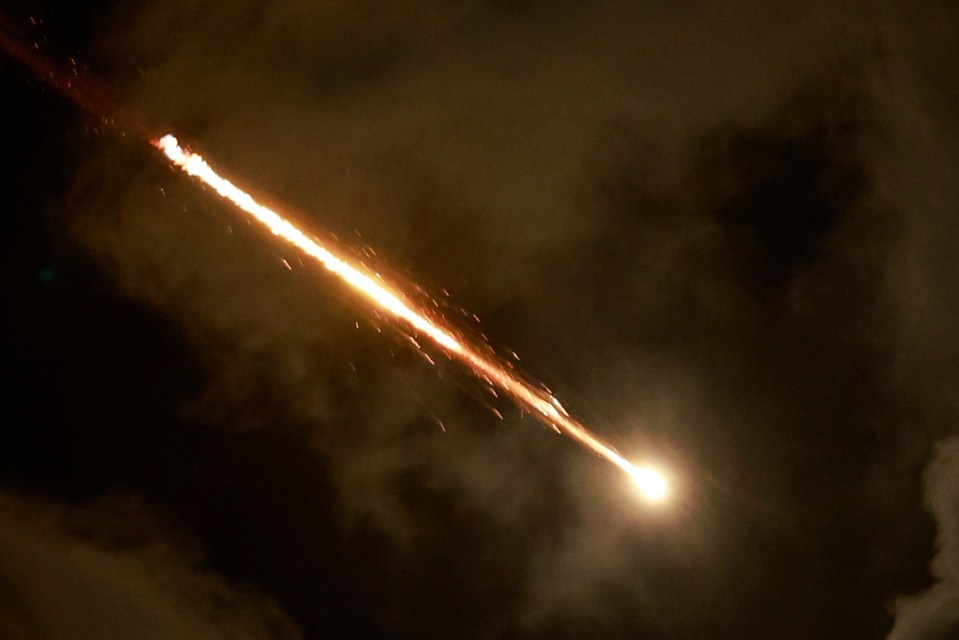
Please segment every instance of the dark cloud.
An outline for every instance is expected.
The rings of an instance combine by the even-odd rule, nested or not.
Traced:
[[[6,495],[0,499],[0,570],[4,577],[0,585],[0,607],[4,637],[17,640],[35,638],[193,638],[292,639],[302,637],[273,601],[242,591],[198,567],[198,558],[159,536],[140,507],[129,498],[105,499],[79,510]]]
[[[63,200],[71,236],[128,297],[157,310],[177,328],[200,382],[170,398],[177,443],[163,442],[163,460],[137,488],[210,545],[212,568],[275,596],[311,637],[336,628],[353,637],[729,637],[840,638],[884,636],[894,623],[889,606],[897,594],[921,591],[932,524],[921,508],[919,477],[935,442],[955,432],[956,206],[956,11],[945,3],[590,3],[395,2],[383,4],[184,1],[139,3],[102,22],[91,54],[133,110],[173,127],[221,169],[311,227],[377,253],[377,266],[435,292],[451,290],[450,315],[520,353],[522,368],[548,381],[569,409],[631,457],[652,456],[677,470],[678,500],[664,514],[633,507],[629,483],[571,444],[525,421],[451,364],[428,365],[383,320],[371,316],[333,281],[257,231],[142,148],[108,136],[94,141]],[[952,596],[945,568],[939,586],[896,607],[895,639],[916,637],[928,611]],[[948,556],[948,491],[939,488],[953,463],[944,444],[928,485]],[[12,620],[33,614],[13,594],[6,601]],[[230,528],[255,512],[241,533]]]

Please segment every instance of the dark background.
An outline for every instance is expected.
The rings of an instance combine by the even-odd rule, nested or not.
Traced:
[[[948,3],[828,5],[555,3],[184,3],[14,2],[4,7],[5,27],[60,64],[74,57],[82,74],[104,79],[124,113],[174,130],[226,173],[318,231],[376,251],[377,265],[432,292],[456,321],[520,355],[522,369],[546,381],[571,412],[634,460],[650,456],[674,473],[676,497],[662,510],[643,504],[616,470],[520,415],[434,351],[433,367],[382,320],[368,313],[332,280],[268,239],[167,164],[131,126],[108,126],[7,57],[0,60],[3,146],[0,455],[0,633],[11,638],[293,637],[320,638],[952,638],[959,609],[956,527],[959,481],[955,433],[957,192],[956,11]]]

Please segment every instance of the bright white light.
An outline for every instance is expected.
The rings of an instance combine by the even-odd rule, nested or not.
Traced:
[[[665,476],[660,472],[655,469],[648,466],[636,467],[630,472],[634,481],[641,494],[650,502],[659,503],[665,501],[669,495],[669,484]]]

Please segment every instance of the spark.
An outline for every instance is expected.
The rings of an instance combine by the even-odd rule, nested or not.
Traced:
[[[253,197],[213,170],[203,157],[182,147],[173,135],[168,134],[152,142],[172,163],[189,175],[195,177],[264,226],[271,232],[318,262],[379,310],[406,324],[416,335],[426,337],[450,356],[469,368],[475,375],[504,392],[523,410],[547,426],[570,437],[588,450],[612,463],[633,478],[644,496],[655,503],[661,501],[668,495],[668,486],[665,476],[651,468],[635,466],[570,415],[554,396],[518,375],[496,358],[488,355],[459,336],[440,319],[432,318],[399,290],[385,280],[382,276],[351,260],[313,238],[275,211],[257,202]]]

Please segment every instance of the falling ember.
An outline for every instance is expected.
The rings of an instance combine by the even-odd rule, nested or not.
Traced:
[[[168,134],[152,142],[178,167],[191,176],[195,177],[258,221],[273,233],[320,263],[377,309],[403,322],[418,335],[427,337],[453,358],[470,368],[475,374],[509,395],[519,407],[527,411],[542,423],[574,439],[583,446],[612,463],[632,477],[643,495],[652,502],[662,501],[668,495],[668,486],[664,475],[648,467],[636,467],[570,416],[555,397],[518,376],[492,357],[485,355],[442,324],[416,308],[404,295],[389,285],[378,275],[340,255],[309,236],[275,211],[257,202],[252,196],[216,173],[202,157],[181,147],[173,135]]]

